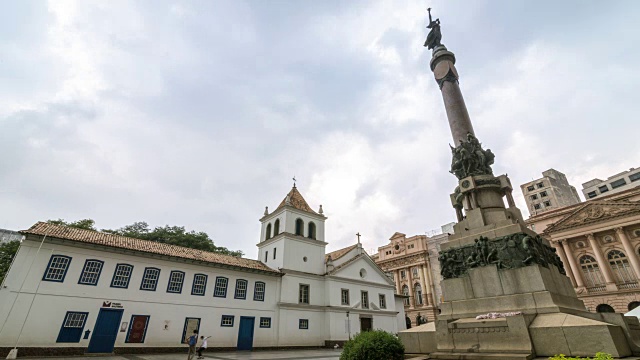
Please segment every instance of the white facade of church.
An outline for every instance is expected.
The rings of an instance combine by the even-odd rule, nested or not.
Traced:
[[[209,347],[248,349],[259,347],[322,346],[344,341],[362,330],[379,329],[394,333],[404,329],[404,312],[401,299],[396,296],[393,281],[379,269],[359,244],[327,254],[324,229],[325,216],[310,209],[295,187],[276,210],[263,216],[258,260],[241,259],[158,243],[50,224],[40,223],[23,232],[26,236],[0,291],[0,348],[26,348],[38,355],[38,349],[65,350],[64,354],[139,351],[147,349],[184,347],[185,338],[197,329],[201,335],[210,336]]]

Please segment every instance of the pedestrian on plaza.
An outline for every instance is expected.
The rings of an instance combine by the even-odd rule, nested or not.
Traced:
[[[196,346],[198,338],[198,330],[194,330],[192,335],[188,338],[187,342],[189,346],[188,359],[186,360],[192,360],[195,355],[196,351]]]
[[[201,344],[197,351],[198,353],[198,358],[196,359],[204,359],[203,355],[202,357],[202,352],[207,349],[207,339],[211,337],[212,336],[206,336],[208,337],[201,336]]]

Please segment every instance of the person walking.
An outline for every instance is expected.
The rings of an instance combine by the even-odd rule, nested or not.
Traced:
[[[198,338],[198,331],[194,330],[192,335],[188,338],[187,342],[189,346],[188,359],[186,360],[192,360],[195,355],[196,351],[196,346]]]
[[[201,344],[197,351],[198,353],[198,358],[196,359],[204,359],[203,355],[202,357],[202,352],[207,349],[208,344],[207,343],[207,339],[211,337],[212,336],[206,336],[208,337],[201,336]]]

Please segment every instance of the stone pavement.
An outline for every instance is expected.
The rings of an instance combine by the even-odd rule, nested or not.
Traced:
[[[316,350],[295,350],[273,351],[259,351],[251,352],[247,351],[229,352],[204,352],[205,360],[308,360],[338,360],[342,350],[324,349]],[[186,350],[184,354],[179,353],[150,355],[143,354],[131,355],[99,356],[94,356],[86,357],[82,356],[72,357],[55,357],[55,359],[94,360],[187,360],[187,355]],[[54,359],[52,358],[28,358],[31,359]],[[192,360],[197,360],[195,356]]]

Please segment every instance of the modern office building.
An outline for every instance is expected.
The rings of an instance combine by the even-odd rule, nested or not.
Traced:
[[[607,178],[607,180],[595,179],[589,181],[582,184],[582,192],[586,200],[587,199],[593,199],[605,195],[614,194],[640,185],[640,169],[632,168],[626,171],[616,174]]]
[[[581,202],[578,194],[575,188],[568,183],[566,175],[554,169],[550,169],[543,172],[541,178],[531,181],[520,186],[529,211],[531,215],[539,214],[546,211],[576,204]]]

